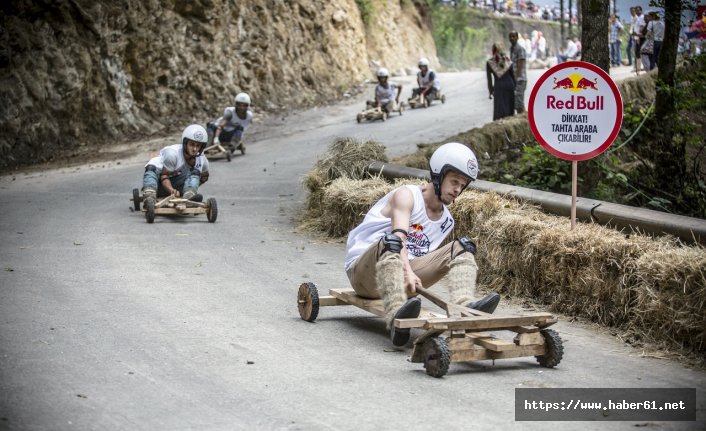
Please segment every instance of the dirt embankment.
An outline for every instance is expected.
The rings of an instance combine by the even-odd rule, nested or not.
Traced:
[[[0,108],[0,169],[43,161],[73,148],[166,131],[174,134],[189,122],[204,123],[232,103],[235,94],[244,90],[252,95],[254,111],[277,110],[293,106],[301,107],[338,98],[351,86],[371,76],[371,66],[382,63],[395,71],[415,63],[421,52],[436,62],[436,50],[425,20],[411,2],[374,1],[372,19],[366,26],[355,0],[296,0],[285,2],[266,0],[235,2],[224,0],[196,0],[187,2],[163,0],[75,0],[45,1],[13,0],[0,5],[0,96],[4,102]]]

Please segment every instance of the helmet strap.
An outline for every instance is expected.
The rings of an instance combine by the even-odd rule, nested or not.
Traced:
[[[437,174],[431,172],[431,181],[433,185],[435,193],[440,200],[441,198],[441,184],[443,180],[443,173]]]

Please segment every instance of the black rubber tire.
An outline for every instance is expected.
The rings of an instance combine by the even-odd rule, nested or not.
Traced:
[[[239,147],[240,147],[240,149],[241,155],[245,155],[246,151],[244,144],[241,143]]]
[[[145,215],[147,223],[153,223],[155,218],[155,201],[152,199],[148,199],[144,201],[145,213]]]
[[[381,115],[381,119],[384,123],[387,119],[387,113],[385,112],[384,111]]]
[[[425,98],[424,101],[424,107],[427,108],[431,105],[431,102],[429,98]]]
[[[218,213],[217,203],[215,198],[208,198],[207,201],[207,218],[210,223],[214,223],[216,221]]]
[[[545,354],[536,356],[535,357],[540,366],[548,368],[552,368],[559,364],[563,356],[563,343],[561,338],[557,332],[551,329],[542,329],[540,332],[545,341]]]
[[[362,114],[358,114],[356,117],[357,123],[361,123],[362,119]]]
[[[231,155],[230,151],[226,150],[226,159],[229,163],[230,162],[232,158]]]
[[[312,282],[305,282],[300,285],[298,292],[297,303],[300,316],[303,320],[310,322],[314,322],[318,316],[319,308],[319,298],[317,286]]]
[[[140,202],[141,202],[139,189],[135,188],[134,190],[133,188],[133,200],[134,210],[136,211],[140,211]]]
[[[446,96],[444,95],[442,95],[441,98],[441,103],[444,104],[445,104],[446,100]]]
[[[424,365],[427,374],[435,378],[439,378],[445,375],[448,371],[450,363],[450,354],[446,340],[440,337],[434,337],[425,341],[422,347],[423,351]]]

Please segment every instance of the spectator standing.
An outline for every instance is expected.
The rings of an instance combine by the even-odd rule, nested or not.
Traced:
[[[611,65],[616,66],[622,66],[621,51],[621,37],[623,30],[623,26],[617,16],[614,14],[610,16],[609,27],[609,37],[610,51]]]
[[[657,66],[659,54],[664,37],[665,27],[664,23],[660,18],[658,11],[652,11],[650,14],[650,20],[647,26],[647,39],[651,38],[653,42],[653,52],[650,58],[650,70],[654,69]]]
[[[630,7],[631,22],[630,23],[628,39],[626,50],[626,52],[628,59],[628,66],[631,66],[633,63],[633,55],[635,50],[634,45],[633,32],[634,34],[634,27],[636,23],[637,17],[634,7]]]
[[[496,42],[492,47],[492,57],[487,61],[486,65],[487,81],[489,93],[489,98],[494,99],[493,121],[513,115],[514,109],[514,94],[515,86],[511,60],[507,55],[501,42]]]
[[[514,108],[517,114],[525,113],[524,96],[527,81],[526,74],[526,64],[527,52],[524,46],[520,44],[518,32],[513,31],[509,33],[509,40],[511,44],[511,56],[513,75],[515,83],[514,100]]]

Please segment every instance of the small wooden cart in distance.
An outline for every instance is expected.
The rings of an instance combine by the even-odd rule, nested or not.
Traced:
[[[146,201],[144,205],[140,205],[144,200],[138,188],[133,189],[133,202],[135,211],[144,211],[147,223],[153,223],[156,215],[189,215],[206,214],[208,221],[212,223],[216,221],[218,212],[216,198],[208,198],[206,203],[193,201],[187,199],[170,196],[159,198],[155,201],[150,200]]]
[[[441,94],[439,98],[431,100],[425,97],[421,94],[416,96],[408,99],[408,103],[412,109],[419,107],[423,107],[425,108],[430,106],[433,100],[440,100],[442,104],[445,104],[446,99],[446,95]]]
[[[380,120],[384,121],[388,118],[389,114],[380,107],[371,107],[371,108],[364,110],[357,114],[356,119],[357,122],[360,123],[364,120],[374,121],[376,120]],[[404,109],[403,103],[400,103],[396,111],[401,116]]]
[[[396,319],[393,324],[398,328],[422,328],[425,332],[414,340],[411,362],[423,364],[427,374],[439,378],[446,374],[451,362],[463,362],[512,358],[534,356],[541,366],[551,368],[559,364],[563,356],[563,344],[558,332],[547,328],[558,321],[551,313],[527,313],[520,315],[494,315],[449,303],[426,289],[418,288],[418,293],[446,311],[446,316],[423,308],[418,318],[410,319]],[[298,292],[298,307],[301,319],[312,322],[317,318],[320,306],[353,305],[379,316],[384,316],[384,312],[382,300],[365,299],[356,295],[353,289],[329,289],[330,296],[319,296],[317,286],[310,281],[300,285]],[[499,338],[486,331],[508,331],[515,334],[514,338],[507,340]]]

